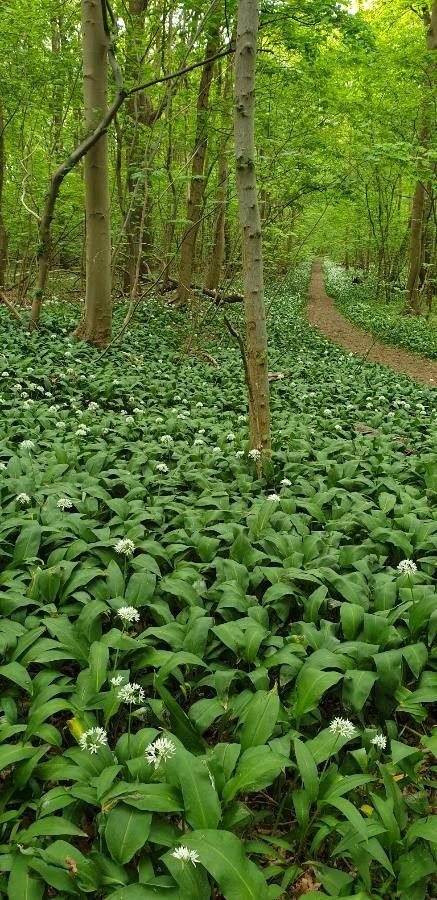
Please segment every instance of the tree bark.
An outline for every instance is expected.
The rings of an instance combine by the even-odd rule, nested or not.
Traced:
[[[197,236],[201,219],[205,184],[204,174],[208,135],[208,113],[209,97],[213,71],[213,61],[204,65],[202,71],[197,102],[196,132],[192,160],[191,178],[186,216],[188,223],[180,247],[179,287],[177,301],[178,306],[185,304],[189,295],[194,263],[194,258]],[[218,41],[218,28],[215,28],[208,40],[205,55],[206,60],[216,53]]]
[[[420,285],[420,273],[423,262],[423,253],[427,242],[425,209],[426,193],[424,180],[426,176],[423,170],[423,158],[419,162],[419,177],[416,183],[412,204],[409,259],[405,313],[411,315],[419,315],[421,302]],[[430,125],[429,121],[432,109],[436,76],[436,62],[434,58],[430,58],[426,72],[427,82],[424,86],[423,123],[419,137],[421,147],[428,147],[430,134]],[[425,35],[427,50],[434,54],[437,50],[437,0],[433,0],[431,11],[425,6],[423,10],[423,21],[425,28]]]
[[[4,138],[4,125],[2,105],[0,101],[0,287],[4,285],[6,275],[8,251],[8,243],[7,234],[2,213],[3,188],[4,182],[5,159]]]
[[[243,272],[246,337],[246,375],[249,397],[249,437],[251,449],[258,449],[261,455],[259,469],[263,458],[269,455],[271,447],[267,339],[264,299],[262,241],[262,234],[256,182],[255,163],[254,114],[255,98],[255,74],[259,8],[259,0],[238,0],[238,22],[235,63],[235,108],[234,123],[237,197],[242,236]]]
[[[221,135],[218,155],[216,201],[217,209],[213,235],[213,243],[211,257],[205,280],[205,287],[212,290],[217,289],[221,280],[225,251],[225,224],[228,193],[229,166],[228,161],[227,147],[229,136],[227,132],[230,111],[229,107],[232,94],[232,65],[228,62],[225,75],[223,90],[221,124]]]
[[[84,167],[86,230],[86,287],[84,315],[75,332],[75,336],[96,346],[103,347],[110,341],[112,324],[110,210],[108,152],[107,136],[105,132],[99,139],[85,157]],[[104,26],[102,6],[99,0],[81,0],[83,51],[83,82],[85,125],[90,130],[94,129],[107,111],[106,95],[107,85],[107,60],[108,40]]]

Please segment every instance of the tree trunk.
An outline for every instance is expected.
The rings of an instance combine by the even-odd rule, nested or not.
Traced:
[[[213,242],[211,258],[205,280],[205,287],[214,290],[218,288],[221,279],[225,253],[225,224],[228,195],[228,187],[229,169],[227,147],[229,135],[227,133],[230,112],[229,107],[232,94],[232,64],[231,57],[229,57],[225,75],[222,100],[221,129],[222,134],[220,141],[218,157],[216,198],[217,210],[213,236]]]
[[[4,124],[2,107],[0,102],[0,287],[4,285],[6,276],[7,262],[7,251],[8,247],[7,234],[3,219],[2,210],[3,189],[5,164],[4,137]]]
[[[85,157],[84,168],[86,223],[86,290],[84,315],[75,332],[77,337],[97,346],[106,346],[110,340],[112,312],[111,297],[111,260],[110,209],[107,135],[103,134]],[[104,27],[101,3],[96,0],[82,0],[83,72],[83,85],[86,127],[90,132],[94,129],[107,111],[106,97],[107,81],[107,38]]]
[[[414,194],[411,215],[410,245],[409,256],[409,266],[407,282],[407,310],[412,314],[418,315],[420,311],[419,284],[419,277],[422,261],[422,249],[423,227],[425,196],[425,187],[422,181],[417,181]]]
[[[426,195],[423,168],[423,159],[419,166],[419,177],[416,183],[412,204],[408,277],[407,278],[407,294],[405,310],[405,314],[420,315],[420,286],[419,279],[423,258],[423,250],[426,242],[425,237],[425,205]],[[421,147],[427,148],[429,142],[430,132],[429,121],[433,103],[436,67],[435,59],[430,59],[426,71],[427,83],[424,87],[423,118],[423,123],[419,138]],[[431,11],[425,8],[423,12],[423,20],[426,32],[425,36],[427,49],[434,54],[437,50],[437,0],[433,0]]]
[[[181,243],[180,252],[179,288],[177,299],[178,306],[185,304],[189,295],[193,271],[196,242],[202,211],[205,186],[204,172],[208,135],[208,111],[209,97],[214,63],[210,62],[203,66],[197,103],[196,133],[192,161],[191,178],[186,216],[188,223]],[[218,37],[218,28],[215,29],[208,39],[205,54],[205,60],[210,57],[217,51]]]
[[[235,112],[234,121],[237,195],[242,237],[244,300],[246,331],[246,375],[249,397],[249,437],[251,449],[259,449],[262,459],[271,453],[267,337],[264,300],[262,245],[262,235],[256,183],[255,164],[254,114],[256,52],[259,14],[259,0],[238,0],[238,23],[235,62]]]

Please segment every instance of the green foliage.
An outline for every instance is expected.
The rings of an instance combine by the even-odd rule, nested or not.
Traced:
[[[220,367],[212,368],[177,349],[187,321],[158,303],[144,311],[123,344],[103,357],[67,337],[75,315],[54,307],[39,335],[18,331],[0,310],[3,432],[1,485],[0,672],[0,768],[2,772],[0,890],[6,897],[80,896],[205,900],[218,893],[226,898],[287,898],[310,864],[321,887],[317,896],[426,898],[435,869],[435,825],[428,796],[433,785],[431,707],[437,696],[435,665],[435,570],[436,562],[434,393],[376,366],[364,364],[325,342],[305,324],[302,309],[306,271],[269,292],[270,365],[287,376],[271,385],[275,443],[271,471],[261,481],[248,454],[243,386],[234,346],[211,345]],[[405,575],[396,568],[405,557],[415,561],[418,571]],[[335,717],[353,720],[344,733],[329,725]],[[133,683],[135,702],[122,699],[127,682]],[[372,742],[377,734],[385,738],[385,749]]]
[[[343,314],[355,324],[373,334],[385,343],[403,347],[413,352],[437,360],[437,329],[432,321],[427,320],[424,316],[406,316],[402,314],[405,305],[402,292],[398,292],[398,298],[390,303],[384,303],[381,299],[376,300],[376,283],[372,274],[363,280],[363,273],[351,270],[347,272],[326,260],[325,264],[326,280],[326,290],[336,301]],[[362,283],[353,283],[353,278],[358,275]]]

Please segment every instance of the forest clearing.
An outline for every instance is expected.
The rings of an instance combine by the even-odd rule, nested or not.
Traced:
[[[367,900],[430,900],[437,896],[436,732],[437,538],[437,0],[33,0],[4,0],[0,28],[0,562],[0,896],[6,900],[87,897],[121,900],[296,900],[301,897]]]

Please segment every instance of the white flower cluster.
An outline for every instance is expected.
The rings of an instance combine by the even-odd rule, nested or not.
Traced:
[[[280,482],[283,487],[287,487],[291,486],[292,483],[291,480],[285,477]]]
[[[92,754],[98,752],[99,748],[107,745],[107,733],[102,727],[94,727],[82,733],[79,739],[79,744],[82,750],[87,750]]]
[[[30,450],[34,449],[35,445],[34,441],[30,440],[31,439],[28,439],[21,441],[20,446],[23,450]]]
[[[58,508],[64,511],[66,509],[70,509],[74,506],[70,498],[65,497],[61,497],[57,502],[57,508]]]
[[[267,500],[268,500],[275,503],[280,502],[281,498],[278,494],[274,493],[273,493],[269,495],[268,494]]]
[[[127,682],[126,684],[122,686],[118,692],[117,697],[122,701],[129,704],[134,704],[138,705],[144,702],[145,698],[145,693],[142,687],[136,683]]]
[[[330,731],[341,736],[349,739],[355,736],[356,731],[354,725],[350,721],[350,720],[339,717],[335,717],[330,724]]]
[[[163,474],[167,474],[169,470],[167,465],[165,463],[161,462],[156,464],[156,471],[157,471]]]
[[[153,765],[157,769],[163,760],[165,761],[173,756],[176,752],[176,748],[172,742],[172,741],[165,737],[160,737],[146,747],[145,752],[148,763]]]
[[[123,606],[118,609],[117,615],[123,622],[127,623],[136,622],[140,620],[140,615],[137,609],[131,606]]]
[[[386,748],[387,742],[387,738],[383,735],[378,733],[371,739],[371,743],[376,746],[380,749],[384,750]]]
[[[30,504],[31,500],[31,498],[27,495],[28,494],[23,492],[18,495],[17,494],[16,501],[22,505],[26,505]]]
[[[173,439],[171,435],[167,434],[163,434],[160,439],[161,443],[165,444],[166,445],[170,445],[173,443]]]
[[[252,459],[253,460],[259,460],[261,457],[261,452],[258,448],[254,448],[248,451],[248,457]]]
[[[135,544],[131,539],[123,538],[119,539],[115,545],[115,551],[119,554],[128,557],[132,556],[135,549]]]
[[[409,575],[413,574],[417,571],[417,567],[415,563],[411,560],[406,559],[399,562],[397,569],[401,574]]]
[[[176,859],[184,863],[191,863],[194,867],[200,861],[199,857],[196,851],[190,849],[185,846],[181,845],[173,851],[171,855]]]

